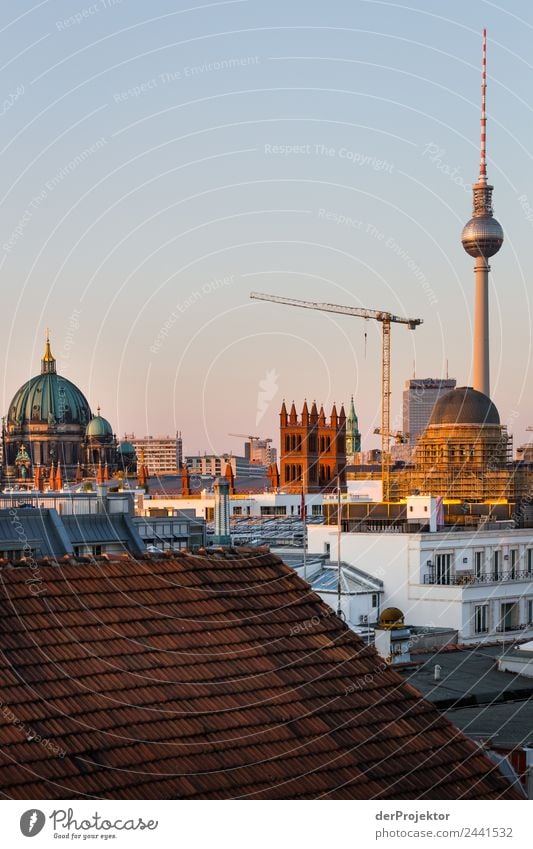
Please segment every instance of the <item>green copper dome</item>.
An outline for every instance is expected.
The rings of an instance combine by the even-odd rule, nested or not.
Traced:
[[[128,440],[124,440],[119,444],[118,448],[118,452],[123,455],[129,455],[134,456],[136,452],[134,446]]]
[[[33,422],[46,423],[50,425],[61,424],[77,424],[85,426],[91,418],[91,411],[87,400],[83,394],[72,382],[56,373],[56,362],[51,353],[48,338],[42,363],[41,374],[33,377],[20,388],[12,399],[7,416],[8,424],[19,426]]]
[[[100,408],[98,408],[98,414],[92,418],[87,427],[86,432],[86,436],[92,438],[100,439],[113,436],[113,432],[111,424],[106,419],[100,415]]]

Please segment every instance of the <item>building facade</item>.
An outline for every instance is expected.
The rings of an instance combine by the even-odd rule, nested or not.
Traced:
[[[293,401],[289,414],[284,401],[280,414],[280,488],[286,492],[317,492],[338,487],[339,481],[342,489],[345,485],[346,447],[346,416],[343,406],[338,414],[335,403],[328,420],[322,407],[319,412],[314,401],[310,411],[305,401],[299,417]]]
[[[406,381],[403,393],[403,420],[402,429],[408,440],[408,444],[414,445],[417,439],[426,428],[431,417],[435,404],[442,395],[456,387],[456,379],[444,379],[424,378],[422,379],[413,379]]]
[[[244,457],[252,464],[258,464],[264,466],[269,466],[277,461],[277,451],[272,445],[272,439],[252,439],[245,442],[244,447]]]
[[[403,612],[406,623],[413,626],[451,628],[457,631],[459,643],[483,642],[512,637],[518,639],[533,636],[533,541],[531,529],[506,528],[490,530],[480,525],[474,530],[438,530],[434,532],[387,531],[381,524],[375,531],[341,533],[341,555],[343,560],[383,581],[384,587],[383,604],[395,606]],[[314,554],[337,551],[337,530],[335,526],[315,525],[308,528],[309,552]]]
[[[251,462],[247,458],[231,454],[218,454],[205,455],[198,455],[186,456],[185,461],[186,465],[192,475],[199,475],[207,477],[219,477],[225,475],[228,464],[232,471],[234,478],[254,478],[265,476],[267,472],[267,467]]]
[[[126,434],[123,441],[134,446],[137,462],[143,454],[145,464],[150,475],[176,474],[183,465],[183,453],[181,431],[176,431],[175,437],[165,436],[136,438],[134,434]]]

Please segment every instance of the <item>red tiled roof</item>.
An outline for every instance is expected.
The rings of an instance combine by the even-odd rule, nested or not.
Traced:
[[[515,798],[515,792],[485,756],[394,671],[384,667],[374,650],[349,631],[296,574],[272,554],[252,550],[242,553],[227,552],[90,563],[1,568],[0,669],[2,684],[0,711],[1,736],[0,789],[11,798],[317,798],[459,798],[478,799]]]

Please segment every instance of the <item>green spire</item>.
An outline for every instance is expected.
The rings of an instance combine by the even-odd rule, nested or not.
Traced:
[[[361,451],[361,435],[358,426],[358,419],[354,405],[354,399],[352,394],[349,414],[346,423],[346,455],[352,455]]]

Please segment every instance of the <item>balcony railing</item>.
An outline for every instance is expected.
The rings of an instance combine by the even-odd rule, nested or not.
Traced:
[[[488,573],[477,576],[473,575],[452,575],[438,579],[436,576],[429,574],[424,574],[424,584],[441,585],[476,585],[490,583],[497,583],[519,581],[533,581],[533,572],[516,570],[497,573]]]

